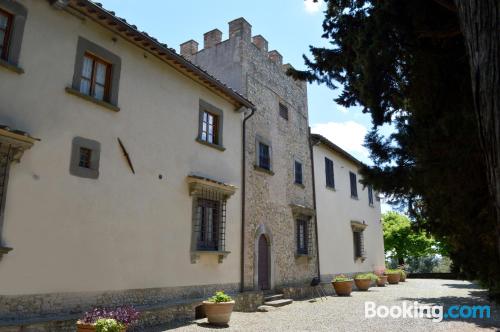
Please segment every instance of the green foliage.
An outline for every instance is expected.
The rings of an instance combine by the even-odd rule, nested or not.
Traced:
[[[361,273],[363,274],[359,274],[355,275],[354,279],[360,280],[361,279],[372,279],[370,280],[375,281],[379,278],[373,273]]]
[[[386,269],[384,273],[387,275],[390,274],[401,274],[402,270],[398,269]]]
[[[232,301],[232,298],[228,295],[226,294],[222,291],[217,291],[212,297],[207,300],[210,302],[219,303],[228,302]]]
[[[104,319],[99,319],[95,324],[95,326],[96,332],[121,332],[124,330],[125,326],[114,319],[106,319],[102,318]]]
[[[387,212],[382,216],[385,251],[398,260],[399,264],[411,257],[421,257],[436,254],[439,250],[439,243],[422,231],[416,231],[413,229],[409,218],[401,214],[394,212]]]
[[[494,207],[488,192],[487,171],[479,140],[479,132],[473,106],[471,75],[464,39],[461,34],[457,12],[445,8],[440,1],[404,0],[377,1],[371,0],[328,0],[325,19],[323,23],[324,37],[329,43],[327,47],[311,47],[312,58],[305,58],[308,71],[288,71],[294,78],[323,83],[332,88],[342,87],[336,102],[346,107],[359,106],[372,117],[373,128],[364,140],[374,164],[362,169],[363,181],[383,193],[396,206],[407,211],[413,221],[412,228],[428,230],[435,239],[447,247],[454,269],[470,279],[479,279],[493,291],[500,291],[500,258],[497,250],[498,242]],[[391,125],[394,131],[390,136],[384,135],[380,129],[385,125]],[[403,250],[402,255],[409,255]]]
[[[342,282],[350,281],[354,280],[342,274],[340,275],[338,275],[333,278],[332,282]]]

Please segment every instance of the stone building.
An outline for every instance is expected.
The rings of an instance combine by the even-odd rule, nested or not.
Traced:
[[[205,33],[203,49],[198,50],[198,42],[191,40],[181,45],[181,54],[213,75],[228,84],[256,105],[256,112],[245,122],[245,181],[243,281],[244,289],[281,289],[307,285],[317,273],[316,238],[313,197],[313,184],[308,125],[307,84],[294,80],[285,74],[290,65],[284,64],[281,54],[275,50],[269,51],[267,39],[259,35],[252,37],[251,26],[243,17],[229,22],[229,38],[222,41],[222,32],[217,29]]]

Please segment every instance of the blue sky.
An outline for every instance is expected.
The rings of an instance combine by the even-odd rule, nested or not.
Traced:
[[[324,3],[322,2],[315,4],[310,0],[255,0],[251,1],[225,0],[210,1],[196,0],[173,1],[157,0],[99,0],[107,9],[115,11],[120,16],[178,51],[181,43],[193,38],[203,45],[203,34],[215,28],[220,29],[223,33],[223,39],[227,39],[228,31],[227,22],[239,17],[245,17],[252,26],[252,35],[261,34],[269,41],[269,50],[277,49],[283,56],[285,63],[291,63],[295,68],[306,69],[301,55],[309,53],[309,45],[326,46],[328,41],[321,39]],[[310,124],[314,131],[326,136],[364,162],[368,162],[368,153],[362,146],[364,135],[371,125],[369,115],[364,114],[357,108],[346,109],[336,104],[333,100],[339,92],[312,83],[309,87],[309,106]]]

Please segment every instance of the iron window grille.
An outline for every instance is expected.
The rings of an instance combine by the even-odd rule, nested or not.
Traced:
[[[363,232],[361,231],[353,231],[354,252],[355,259],[363,258],[364,256],[364,239]]]
[[[333,161],[328,158],[325,157],[325,168],[326,182],[326,186],[331,188],[335,188],[334,173],[334,166]]]
[[[312,252],[312,246],[313,244],[311,240],[312,236],[313,227],[312,223],[305,219],[297,219],[296,223],[297,249],[297,255],[310,255]]]
[[[358,198],[357,183],[356,174],[352,173],[354,172],[349,172],[350,179],[351,195],[352,198]]]
[[[226,215],[226,200],[224,195],[216,191],[209,189],[202,189],[195,198],[194,229],[196,244],[196,250],[203,251],[225,251]]]
[[[270,162],[270,147],[267,145],[261,142],[259,142],[259,167],[264,168],[262,169],[270,170],[271,167]]]
[[[369,205],[372,206],[374,205],[373,194],[373,188],[370,184],[368,187],[368,195]]]
[[[87,168],[90,169],[91,167],[92,150],[87,148],[81,147],[80,148],[79,163],[79,167]]]
[[[284,105],[281,103],[279,103],[279,113],[282,118],[286,120],[290,119],[289,118],[289,114],[288,107]]]
[[[302,163],[295,161],[295,183],[298,184],[302,185],[303,183],[303,176],[302,167]]]

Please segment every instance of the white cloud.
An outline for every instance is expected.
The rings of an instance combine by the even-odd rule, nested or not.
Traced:
[[[311,13],[309,14],[314,14],[318,12],[322,9],[323,5],[323,1],[322,0],[318,0],[318,2],[314,2],[313,0],[304,0],[304,4],[306,12]]]
[[[364,139],[367,133],[367,128],[361,124],[353,121],[349,121],[345,122],[334,122],[322,123],[313,125],[311,129],[313,133],[319,134],[325,137],[348,152],[365,162],[366,162],[369,156],[368,150],[364,147],[363,148]]]

